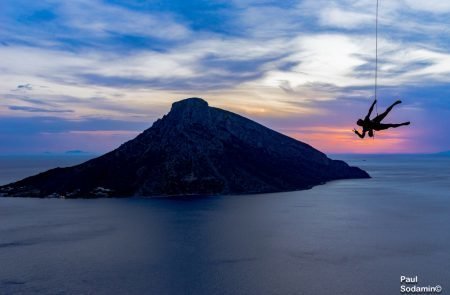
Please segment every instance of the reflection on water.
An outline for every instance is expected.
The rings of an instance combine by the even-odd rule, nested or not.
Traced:
[[[0,199],[0,293],[52,294],[254,294],[398,294],[400,275],[417,275],[424,284],[442,284],[445,291],[450,273],[450,158],[425,156],[339,156],[344,159],[367,170],[374,179],[337,181],[305,191],[275,194],[196,198],[158,199],[90,200]],[[0,175],[8,174],[4,165]]]

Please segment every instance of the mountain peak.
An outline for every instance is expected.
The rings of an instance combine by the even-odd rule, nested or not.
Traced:
[[[196,97],[192,97],[190,98],[184,99],[180,101],[173,103],[169,116],[180,122],[188,122],[192,123],[197,122],[197,123],[204,122],[209,116],[209,108],[208,103],[204,100],[200,98]]]
[[[192,98],[187,98],[173,103],[172,106],[172,110],[186,109],[190,109],[195,108],[195,109],[202,108],[206,108],[208,107],[208,103],[204,99],[196,97],[190,97]]]

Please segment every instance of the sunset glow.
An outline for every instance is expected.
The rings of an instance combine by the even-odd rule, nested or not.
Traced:
[[[352,127],[350,126],[347,128],[321,127],[314,127],[309,129],[301,128],[297,131],[292,131],[285,133],[299,140],[304,141],[317,148],[327,153],[411,153],[411,151],[408,147],[408,137],[400,130],[396,130],[391,132],[377,133],[374,138],[367,138],[363,140],[356,138],[352,131]]]

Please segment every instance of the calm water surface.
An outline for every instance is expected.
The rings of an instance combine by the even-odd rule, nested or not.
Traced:
[[[123,199],[72,200],[0,198],[0,294],[318,294],[399,294],[401,274],[418,275],[422,285],[442,284],[445,295],[450,292],[450,158],[427,156],[335,156],[366,169],[374,179],[337,181],[305,191],[273,194],[182,199]],[[75,164],[83,159],[68,158],[14,159],[0,157],[0,184],[12,181],[45,168]]]

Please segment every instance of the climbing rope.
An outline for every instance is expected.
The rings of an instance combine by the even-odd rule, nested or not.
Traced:
[[[374,95],[375,100],[377,100],[378,76],[378,22],[379,4],[379,0],[377,0],[376,3],[376,25],[375,32],[376,30],[375,49],[375,68]],[[376,105],[376,112],[378,116],[378,112],[377,103]]]

